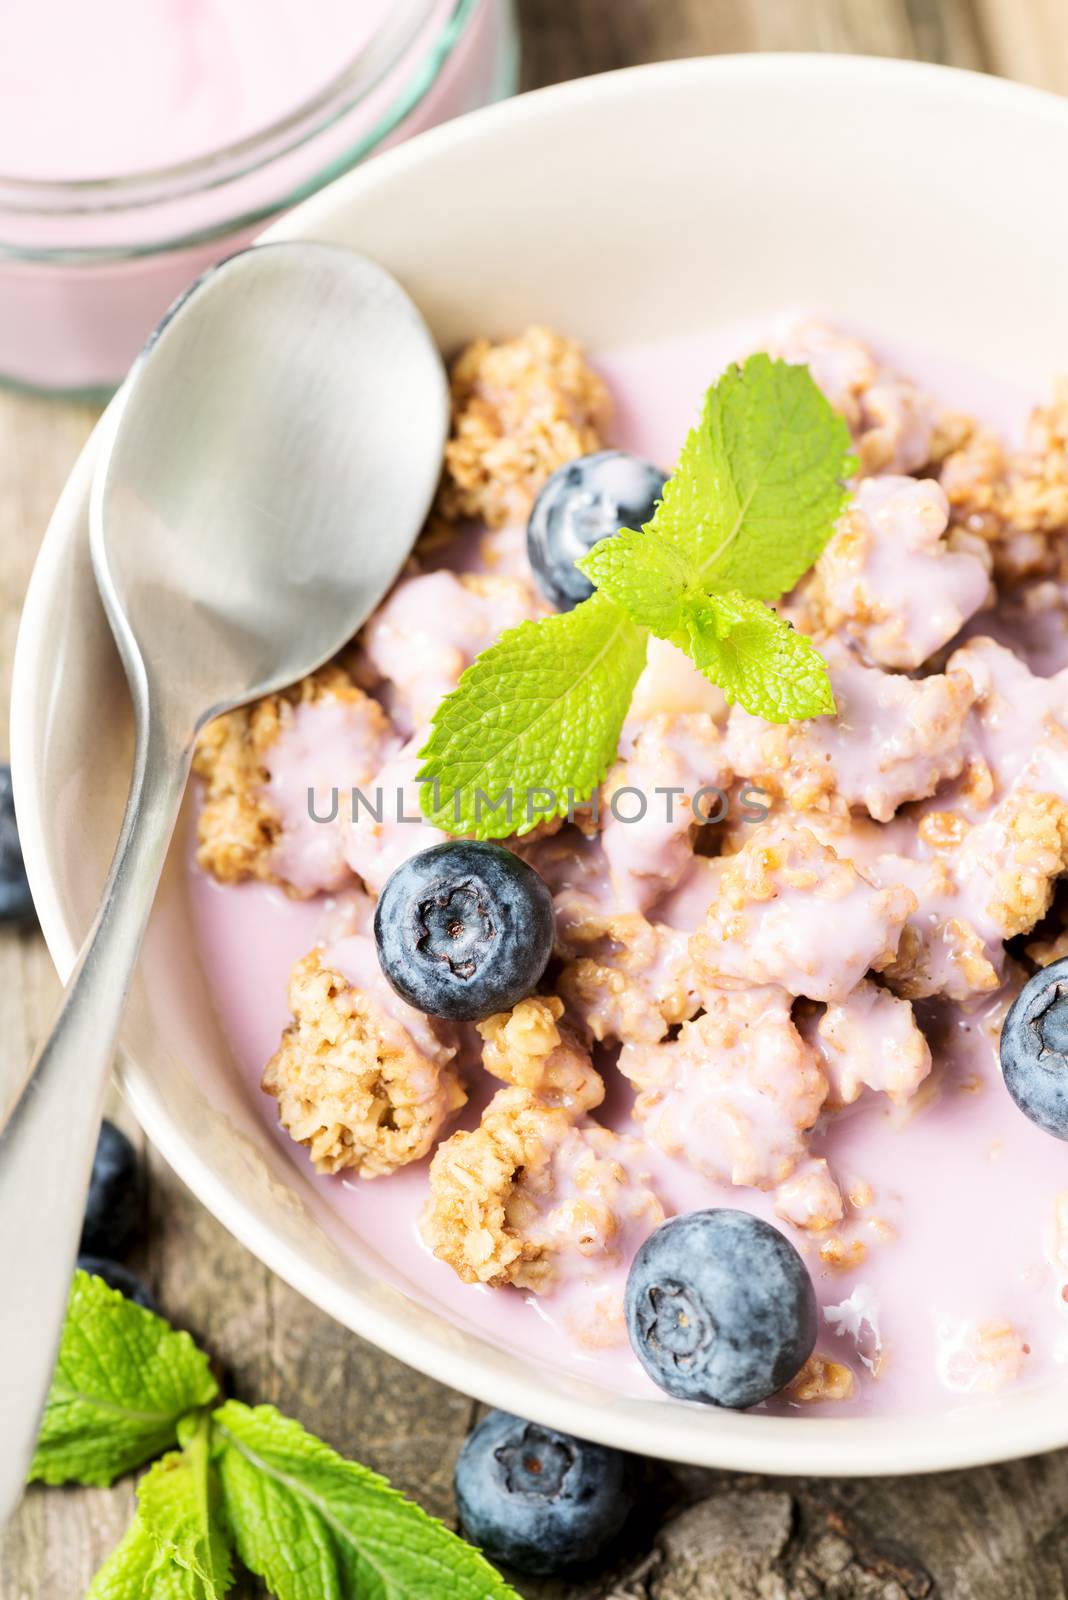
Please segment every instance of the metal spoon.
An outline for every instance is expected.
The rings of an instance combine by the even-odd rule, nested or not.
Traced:
[[[91,547],[97,582],[126,670],[135,710],[136,750],[127,810],[97,917],[86,939],[51,1030],[5,1117],[0,1139],[0,1525],[18,1503],[49,1384],[69,1288],[107,1077],[125,1000],[187,779],[196,732],[215,715],[297,680],[332,656],[363,622],[397,575],[425,518],[437,483],[448,424],[448,390],[440,358],[420,313],[393,279],[375,264],[335,247],[299,242],[258,247],[225,261],[199,280],[160,325],[105,416],[91,502]]]

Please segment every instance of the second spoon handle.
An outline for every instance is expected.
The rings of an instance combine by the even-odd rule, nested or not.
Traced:
[[[149,724],[149,738],[140,738],[126,814],[98,913],[82,947],[50,1031],[4,1115],[0,1141],[0,1528],[14,1509],[22,1491],[52,1373],[67,1302],[109,1070],[130,983],[181,802],[191,757],[188,749],[168,749]]]

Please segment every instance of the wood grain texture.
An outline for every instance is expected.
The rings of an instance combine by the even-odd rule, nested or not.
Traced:
[[[986,50],[997,71],[1008,77],[1061,93],[1068,93],[1068,9],[1062,0],[975,0],[978,28]]]
[[[1068,1452],[1008,1466],[928,1479],[781,1482],[650,1464],[642,1515],[617,1570],[587,1584],[519,1583],[528,1600],[986,1600],[1068,1600]],[[452,1518],[451,1463],[475,1413],[471,1401],[405,1369],[313,1310],[231,1239],[151,1152],[147,1152],[147,1242],[136,1260],[174,1322],[189,1328],[223,1364],[231,1391],[250,1401],[271,1400],[342,1449],[383,1471],[437,1515]],[[1068,90],[1068,9],[1061,0],[519,0],[526,87],[648,60],[709,52],[807,49],[911,56],[1000,72]],[[37,546],[55,497],[94,419],[90,408],[0,394],[0,754],[6,742],[6,712],[16,620]],[[133,1503],[128,1482],[110,1491],[32,1490],[0,1546],[0,1600],[75,1600],[122,1531]],[[16,1076],[47,1021],[57,984],[38,938],[0,933],[0,1088]],[[239,1600],[261,1592],[248,1584],[233,1591]]]

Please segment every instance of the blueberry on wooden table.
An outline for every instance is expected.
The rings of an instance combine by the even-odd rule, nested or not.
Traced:
[[[34,920],[35,914],[16,823],[10,765],[0,763],[0,922],[28,927]]]
[[[648,1375],[661,1387],[676,1397],[732,1409],[746,1409],[774,1395],[795,1377],[813,1351],[817,1330],[817,1304],[811,1279],[797,1250],[776,1228],[744,1211],[712,1208],[673,1218],[659,1227],[640,1247],[626,1280],[625,1309],[631,1346]]]
[[[387,880],[375,908],[374,930],[381,970],[396,992],[412,1007],[433,1015],[458,1020],[477,1020],[511,1008],[533,991],[545,970],[553,945],[554,915],[550,889],[536,871],[504,847],[486,842],[456,841],[436,845],[404,861]]]
[[[550,1575],[587,1567],[604,1556],[617,1540],[635,1503],[636,1487],[632,1460],[621,1452],[582,1440],[495,1410],[478,1423],[461,1450],[455,1470],[455,1488],[461,1524],[468,1539],[481,1548],[490,1559],[532,1575]]]
[[[91,1256],[120,1260],[126,1255],[137,1233],[140,1217],[140,1194],[138,1160],[132,1143],[114,1124],[106,1120],[102,1124],[94,1160],[84,1216],[80,1250]]]
[[[665,475],[649,462],[624,450],[606,450],[582,456],[554,471],[537,498],[528,523],[528,557],[539,587],[558,611],[568,611],[593,594],[593,584],[574,564],[602,540],[624,527],[640,529],[651,520],[665,484]]]
[[[159,1308],[151,1291],[138,1276],[125,1266],[115,1261],[86,1254],[79,1254],[76,1264],[77,1268],[102,1279],[111,1288],[120,1292],[128,1299],[148,1310],[158,1314]]]
[[[1006,1016],[1001,1035],[1000,1058],[1005,1085],[1018,1108],[1036,1125],[1058,1138],[1068,1139],[1068,958],[1063,958],[1036,972],[1025,985]]]

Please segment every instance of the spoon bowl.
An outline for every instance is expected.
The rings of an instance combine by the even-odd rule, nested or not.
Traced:
[[[206,274],[169,313],[136,363],[109,413],[91,504],[91,549],[97,580],[128,671],[135,654],[150,684],[201,717],[296,680],[337,652],[381,599],[403,565],[435,491],[448,424],[448,386],[442,363],[425,322],[397,281],[373,262],[333,246],[299,242],[265,245],[230,258]]]
[[[295,241],[254,248],[213,268],[172,308],[130,373],[106,420],[91,496],[90,541],[96,578],[129,681],[137,729],[128,805],[103,896],[47,1038],[0,1117],[0,1434],[0,1525],[19,1500],[50,1380],[74,1263],[106,1081],[129,986],[184,791],[197,732],[213,715],[298,680],[337,652],[363,622],[397,575],[425,519],[438,481],[450,410],[441,358],[419,313],[397,283],[373,263],[334,246]],[[63,1161],[54,1160],[57,1129],[63,1130]]]

